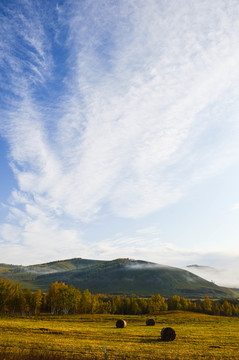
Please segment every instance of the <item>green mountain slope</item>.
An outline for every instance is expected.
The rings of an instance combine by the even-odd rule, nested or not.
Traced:
[[[145,297],[154,294],[159,294],[166,297],[177,295],[190,298],[201,298],[207,295],[211,298],[232,298],[239,297],[239,291],[219,286],[187,271],[175,267],[165,266],[139,260],[119,259],[111,261],[89,260],[79,258],[24,267],[20,266],[0,264],[0,278],[8,279],[17,282],[21,282],[23,287],[29,287],[33,290],[40,288],[44,291],[47,291],[50,284],[56,281],[71,284],[82,291],[87,288],[93,293],[118,294],[130,295],[134,294]]]

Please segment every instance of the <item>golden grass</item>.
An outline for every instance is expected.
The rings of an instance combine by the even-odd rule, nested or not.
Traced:
[[[239,318],[220,317],[184,312],[169,312],[154,317],[156,325],[152,327],[146,326],[146,316],[88,315],[77,315],[59,316],[43,315],[36,317],[0,317],[0,360],[41,359],[96,359],[104,359],[104,346],[106,346],[108,360],[130,359],[135,360],[178,359],[239,359]],[[176,339],[172,342],[165,342],[159,341],[162,327],[171,326],[176,332]],[[127,322],[127,327],[122,329],[116,328],[116,320],[123,317]]]

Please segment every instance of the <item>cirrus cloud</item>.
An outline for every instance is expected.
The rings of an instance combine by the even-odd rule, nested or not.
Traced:
[[[1,15],[3,26],[1,30],[1,79],[5,85],[1,88],[2,104],[0,133],[8,141],[10,164],[18,185],[9,198],[9,217],[2,229],[2,234],[13,234],[18,225],[25,236],[20,236],[22,246],[28,247],[46,237],[61,238],[71,228],[74,233],[68,237],[84,248],[86,240],[80,235],[82,223],[89,224],[108,216],[130,219],[143,218],[180,200],[197,184],[219,174],[226,168],[237,163],[239,159],[238,140],[239,136],[238,115],[239,46],[237,41],[239,32],[239,4],[232,0],[226,2],[219,0],[209,3],[205,0],[192,4],[181,1],[122,1],[118,4],[102,0],[96,1],[76,2],[69,1],[59,4],[55,1],[43,5],[38,1],[24,1],[15,7],[1,4],[5,15]],[[31,227],[39,230],[40,238],[35,230],[28,232]],[[54,226],[46,221],[47,217],[53,221]],[[59,248],[66,249],[59,239]]]

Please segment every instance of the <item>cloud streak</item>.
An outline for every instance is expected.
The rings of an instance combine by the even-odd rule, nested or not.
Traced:
[[[76,166],[80,188],[85,188],[89,202],[88,216],[100,210],[102,203],[106,202],[114,213],[120,216],[133,217],[143,216],[178,200],[192,184],[217,173],[224,168],[227,163],[238,157],[236,142],[238,138],[238,130],[235,119],[219,126],[217,113],[224,110],[224,105],[215,105],[216,99],[231,95],[230,88],[238,76],[238,48],[233,47],[235,53],[231,54],[231,46],[235,41],[233,34],[229,37],[221,28],[226,19],[223,12],[221,22],[217,23],[219,13],[213,16],[212,11],[205,19],[205,3],[200,9],[184,6],[181,14],[175,3],[171,9],[166,9],[167,24],[162,20],[166,13],[161,13],[156,2],[150,2],[151,6],[146,10],[142,3],[138,6],[129,7],[123,2],[117,27],[101,18],[102,13],[96,18],[97,7],[93,5],[88,8],[89,16],[82,20],[82,15],[76,12],[71,27],[71,39],[75,45],[77,83],[73,91],[76,97],[75,103],[82,105],[84,121],[80,118],[77,125],[73,122],[73,129],[79,131],[82,141],[76,152],[69,154],[68,159]],[[206,144],[199,149],[196,144],[213,131],[219,135],[212,145]],[[107,55],[101,50],[108,30],[113,31],[110,38],[111,50]],[[188,32],[192,24],[191,18],[197,11],[201,14],[196,25]],[[199,29],[207,27],[209,17],[212,22],[212,29],[200,34]],[[82,26],[84,36],[75,37],[76,28],[81,33]],[[70,132],[69,141],[74,141],[76,133]],[[168,28],[175,14],[179,11],[176,21]],[[223,129],[230,133],[227,139],[222,136]],[[222,140],[227,142],[222,151],[219,146]],[[112,15],[114,20],[115,8],[106,10]],[[92,185],[88,186],[93,172],[95,176]],[[127,23],[127,31],[122,33],[122,28]],[[144,47],[141,46],[143,39],[147,39]],[[69,114],[67,114],[67,126],[69,126]]]
[[[2,226],[3,239],[7,241],[6,232],[8,228],[10,244],[12,233],[17,234],[16,227],[20,226],[22,233],[19,242],[24,247],[32,246],[45,237],[52,239],[52,253],[55,245],[54,238],[62,239],[67,233],[72,241],[72,249],[78,241],[84,249],[84,241],[76,224],[90,223],[109,214],[113,216],[134,219],[145,217],[178,201],[196,184],[219,173],[239,159],[238,140],[239,133],[237,116],[239,68],[238,22],[239,6],[234,0],[226,2],[218,0],[209,5],[207,1],[201,1],[194,5],[180,1],[122,1],[118,4],[102,0],[90,1],[77,3],[68,1],[60,5],[55,2],[47,2],[47,6],[41,7],[40,2],[24,1],[16,7],[4,6],[1,49],[1,78],[6,86],[0,91],[4,94],[0,132],[8,140],[11,166],[18,185],[9,198],[9,219]],[[58,246],[63,250],[65,245],[59,240]]]

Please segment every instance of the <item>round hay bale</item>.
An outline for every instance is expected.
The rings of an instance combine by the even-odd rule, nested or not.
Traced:
[[[155,320],[151,318],[147,318],[149,319],[146,319],[146,325],[149,326],[154,326],[155,324]]]
[[[172,341],[176,338],[176,334],[174,330],[172,328],[168,327],[161,329],[161,340],[164,341]]]
[[[118,328],[125,328],[127,326],[127,322],[125,320],[119,319],[118,321],[117,319],[116,326]]]

